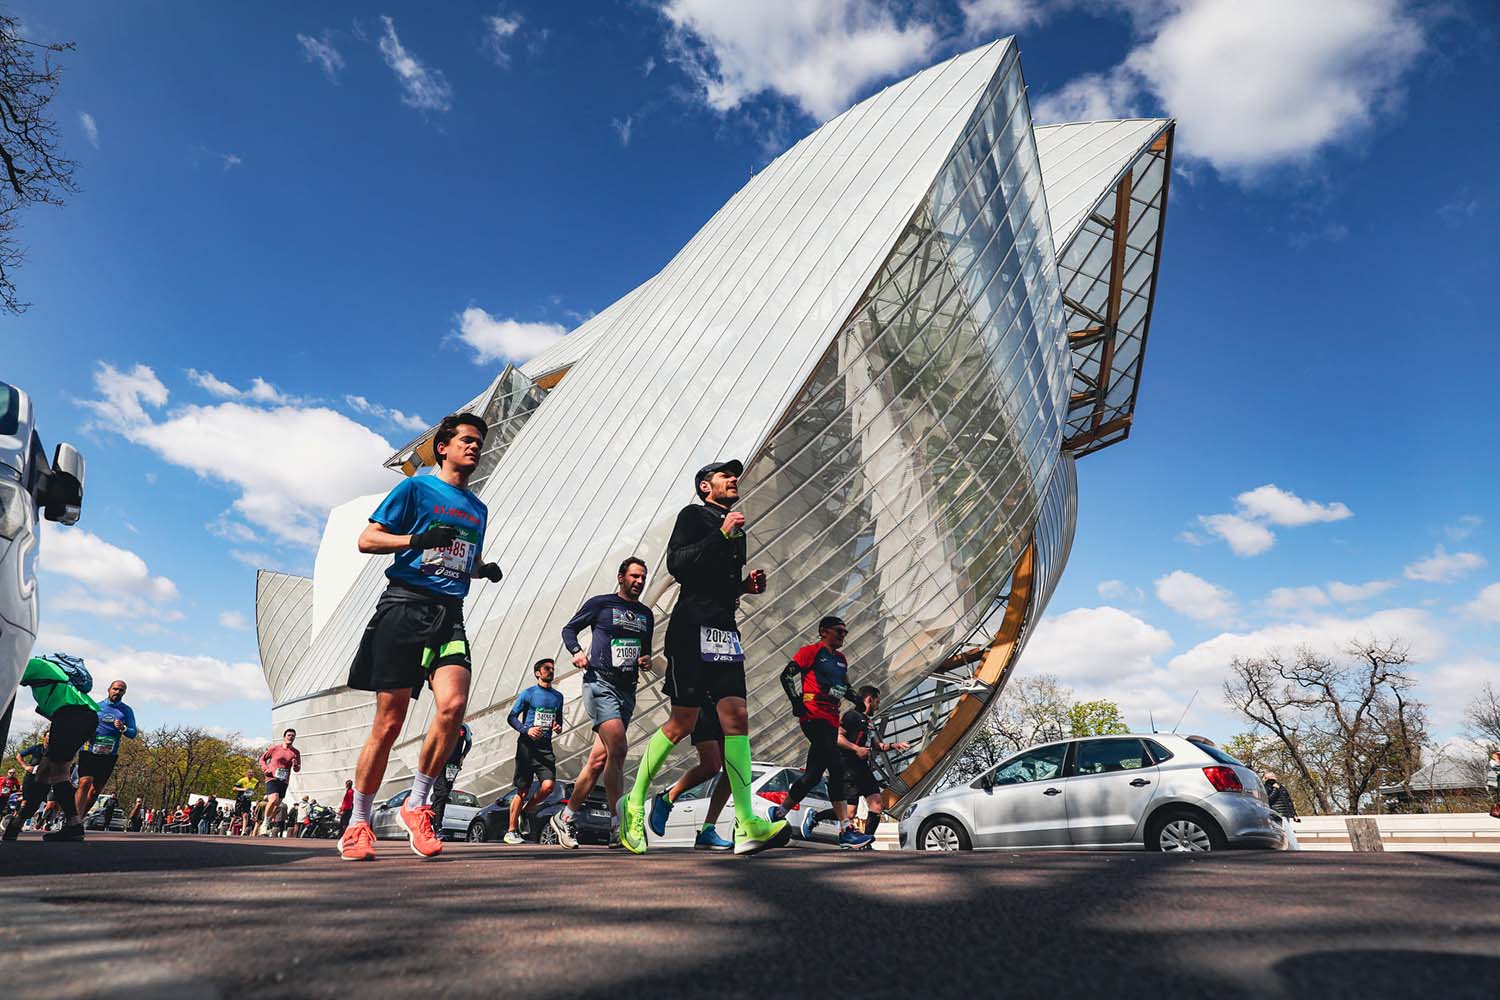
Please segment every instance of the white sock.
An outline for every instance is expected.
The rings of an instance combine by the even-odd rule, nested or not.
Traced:
[[[435,781],[436,775],[427,775],[420,772],[416,772],[411,792],[407,804],[413,809],[430,803],[432,786]]]
[[[562,814],[563,821],[566,823],[572,821],[574,817],[574,812],[570,805],[565,805]]]
[[[353,797],[353,803],[350,824],[364,823],[369,824],[373,805],[376,793],[361,793],[356,791]]]

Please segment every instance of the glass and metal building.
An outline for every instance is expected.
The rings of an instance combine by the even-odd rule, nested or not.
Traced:
[[[503,371],[468,405],[493,426],[472,486],[491,512],[483,556],[505,568],[502,584],[476,583],[465,608],[475,665],[469,719],[476,741],[461,783],[483,798],[507,787],[515,742],[504,716],[540,657],[557,658],[567,729],[556,742],[561,772],[574,774],[593,738],[559,628],[587,596],[612,590],[619,562],[640,555],[654,570],[646,593],[662,635],[677,593],[664,567],[666,542],[678,509],[694,500],[693,471],[712,460],[742,458],[741,507],[749,521],[750,565],[769,572],[769,592],[741,605],[755,755],[795,763],[806,751],[777,679],[794,648],[816,639],[816,620],[833,612],[848,620],[851,679],[885,691],[885,737],[911,740],[912,750],[880,760],[897,801],[931,788],[1005,683],[1067,560],[1077,507],[1075,460],[1129,435],[1154,294],[1171,160],[1173,122],[1161,118],[1034,127],[1015,41],[1008,38],[956,57],[891,86],[818,128],[748,181],[662,270],[537,358]],[[387,559],[357,554],[354,538],[379,497],[364,497],[332,512],[312,580],[261,571],[256,616],[276,728],[296,726],[303,753],[302,790],[328,797],[349,777],[373,714],[373,698],[343,687],[349,663],[383,584]],[[386,778],[392,792],[407,783],[432,709],[430,697],[414,705]],[[666,700],[647,673],[629,738],[636,749],[666,716]],[[423,474],[433,460],[430,431],[391,456],[393,475]]]

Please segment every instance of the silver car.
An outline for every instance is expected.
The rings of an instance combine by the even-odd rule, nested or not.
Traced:
[[[715,784],[723,777],[717,775],[682,794],[678,799],[666,823],[664,836],[649,835],[649,843],[654,847],[692,847],[703,824]],[[802,769],[767,763],[752,763],[751,780],[752,804],[756,815],[768,819],[771,807],[783,804],[792,785],[803,773]],[[788,819],[795,831],[794,836],[800,838],[799,825],[805,810],[815,812],[830,809],[825,782],[818,782]],[[727,840],[733,839],[735,815],[731,804],[726,804],[717,821],[716,829]],[[824,823],[814,830],[813,839],[831,842],[837,841],[837,824]]]
[[[435,831],[442,840],[465,840],[471,820],[479,813],[480,807],[477,797],[465,791],[452,790],[444,812],[442,830]],[[371,825],[377,839],[408,839],[408,833],[398,819],[399,809],[410,793],[411,789],[405,789],[373,809],[371,816]]]
[[[1079,738],[1036,746],[1008,758],[972,782],[920,799],[900,820],[900,839],[904,849],[953,851],[983,848],[1130,848],[1154,851],[1209,851],[1237,847],[1284,849],[1286,839],[1278,816],[1267,807],[1265,790],[1253,771],[1207,741],[1167,734]]]

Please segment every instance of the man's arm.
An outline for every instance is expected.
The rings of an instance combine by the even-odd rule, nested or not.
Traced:
[[[295,749],[292,750],[293,754],[293,771],[300,773],[300,751]]]
[[[562,628],[561,633],[565,649],[575,657],[575,666],[581,666],[576,661],[576,657],[583,653],[582,645],[578,637],[578,631],[586,627],[591,627],[596,614],[596,604],[594,598],[589,598],[569,620]]]
[[[508,724],[518,733],[525,734],[526,730],[523,725],[523,718],[528,701],[524,693],[515,700],[507,717]]]
[[[365,526],[358,539],[358,551],[367,554],[390,554],[411,549],[422,549],[445,546],[453,541],[457,534],[456,529],[449,525],[435,525],[415,534],[395,534],[380,524],[372,521]]]
[[[692,578],[712,554],[722,554],[730,543],[721,531],[710,529],[701,515],[690,506],[680,511],[668,543],[668,571],[676,579]]]
[[[128,706],[123,706],[123,711],[125,724],[124,737],[133,739],[137,737],[138,733],[136,720],[132,709]]]

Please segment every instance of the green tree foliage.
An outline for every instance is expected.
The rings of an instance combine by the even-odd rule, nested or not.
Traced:
[[[1086,701],[1076,702],[1069,706],[1067,713],[1070,733],[1074,737],[1128,734],[1129,729],[1117,704],[1109,700],[1097,699]]]
[[[999,696],[999,701],[964,746],[944,781],[945,785],[967,782],[1015,752],[1036,744],[1073,736],[1106,735],[1129,732],[1122,714],[1115,702],[1102,699],[1075,701],[1074,692],[1049,673],[1012,679]]]

